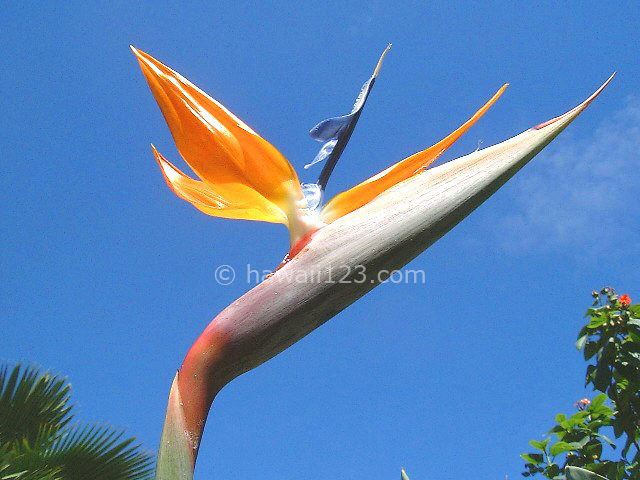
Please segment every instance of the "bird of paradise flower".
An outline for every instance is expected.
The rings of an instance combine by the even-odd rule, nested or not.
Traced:
[[[324,144],[312,163],[326,162],[317,182],[301,185],[294,169],[280,152],[227,109],[177,73],[149,55],[131,47],[168,124],[182,158],[201,180],[187,176],[152,147],[168,186],[179,196],[208,215],[285,224],[289,229],[292,248],[281,269],[238,299],[216,316],[190,348],[172,384],[158,457],[156,476],[157,480],[191,480],[208,412],[217,393],[234,378],[264,362],[305,336],[381,282],[380,272],[397,270],[431,245],[474,210],[568,126],[610,82],[613,75],[590,97],[568,112],[498,144],[430,169],[426,169],[482,116],[504,92],[506,84],[466,122],[438,143],[401,161],[323,204],[324,188],[352,132],[380,70],[387,47],[349,114],[323,121],[311,130],[312,137]],[[335,282],[331,272],[355,266],[366,268],[369,282]],[[315,283],[298,282],[292,271],[320,273]]]
[[[363,87],[350,114],[323,121],[311,130],[312,137],[325,143],[315,160],[306,166],[327,160],[316,184],[301,184],[294,168],[278,150],[222,105],[179,74],[146,53],[131,47],[166,120],[182,158],[201,180],[196,180],[188,176],[171,163],[152,145],[153,152],[168,185],[177,195],[208,215],[235,219],[252,220],[285,224],[289,229],[292,246],[310,233],[363,206],[383,192],[429,167],[433,162],[480,119],[504,92],[508,84],[503,85],[474,115],[451,134],[430,147],[412,155],[350,189],[339,194],[323,206],[322,198],[329,177],[351,134],[382,65],[382,61],[389,50],[389,45],[382,54],[371,77]]]

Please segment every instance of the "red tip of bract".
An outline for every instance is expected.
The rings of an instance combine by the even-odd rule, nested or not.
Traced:
[[[287,254],[275,270],[276,272],[288,263],[298,254],[304,249],[311,240],[315,234],[320,229],[316,229],[311,231],[306,234],[299,240],[295,243]]]
[[[559,120],[567,115],[574,113],[579,113],[583,110],[605,89],[615,76],[617,72],[614,72],[591,96],[579,105],[564,114],[542,123],[533,127],[534,130],[538,130],[547,126]]]

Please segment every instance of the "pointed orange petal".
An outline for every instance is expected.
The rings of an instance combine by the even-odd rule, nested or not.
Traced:
[[[330,200],[323,210],[322,217],[323,222],[329,223],[346,214],[361,207],[386,190],[426,168],[432,163],[473,125],[491,107],[507,88],[508,84],[504,84],[490,100],[473,115],[470,119],[449,135],[434,145],[401,161],[354,187],[338,195]]]
[[[280,209],[253,190],[241,184],[224,184],[224,191],[221,195],[206,183],[189,177],[168,161],[152,146],[153,152],[167,184],[176,195],[190,203],[201,211],[209,215],[225,218],[262,221],[276,223],[287,223],[287,219]],[[245,199],[241,202],[231,202],[226,199],[232,197],[238,199]],[[232,188],[235,192],[229,192]]]
[[[291,202],[301,199],[302,195],[296,173],[287,160],[270,144],[225,108],[179,74],[164,65],[149,55],[131,47],[167,122],[179,151],[187,163],[199,177],[211,186],[231,184],[246,185],[285,211],[289,209]],[[232,202],[240,202],[243,198],[227,198]],[[230,193],[237,192],[234,187]]]

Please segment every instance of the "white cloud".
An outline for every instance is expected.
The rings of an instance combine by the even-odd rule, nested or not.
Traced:
[[[614,249],[621,251],[637,250],[640,244],[640,98],[628,98],[624,107],[605,120],[589,138],[579,139],[564,135],[559,138],[534,160],[539,167],[534,174],[526,171],[515,179],[515,192],[512,212],[517,212],[499,220],[502,247],[509,251],[560,249],[564,250],[568,247],[578,247],[581,253],[605,252]]]

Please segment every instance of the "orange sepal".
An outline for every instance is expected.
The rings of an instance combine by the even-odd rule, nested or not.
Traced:
[[[338,218],[359,208],[390,188],[425,169],[431,164],[478,120],[480,119],[502,94],[509,84],[504,84],[490,100],[473,115],[470,119],[449,135],[434,145],[401,161],[363,182],[331,199],[322,211],[322,220],[327,223],[331,223]]]
[[[147,54],[132,47],[154,96],[165,118],[180,153],[191,169],[208,185],[221,195],[231,204],[244,203],[247,197],[245,190],[250,188],[285,212],[289,212],[291,204],[303,199],[297,176],[292,166],[275,148],[224,107],[186,79]]]
[[[170,189],[179,197],[185,200],[201,211],[209,215],[232,219],[255,220],[276,223],[287,223],[287,218],[280,209],[251,189],[241,184],[224,184],[224,192],[220,194],[205,182],[196,180],[186,175],[161,155],[152,144],[153,152],[166,182]],[[231,202],[226,199],[231,197],[238,198],[244,198],[244,202]],[[236,191],[230,194],[232,188]]]

